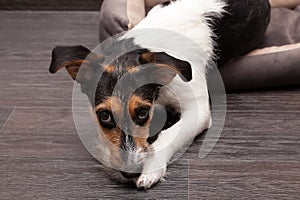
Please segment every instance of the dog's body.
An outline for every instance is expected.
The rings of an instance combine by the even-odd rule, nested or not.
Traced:
[[[179,0],[166,6],[160,5],[152,9],[147,17],[136,26],[133,31],[122,34],[114,45],[119,45],[121,49],[128,47],[136,47],[137,50],[129,52],[119,57],[112,63],[101,62],[101,77],[95,73],[95,67],[86,66],[86,71],[91,77],[77,75],[80,65],[90,51],[81,46],[72,48],[58,47],[54,49],[50,71],[53,73],[65,66],[72,77],[81,83],[82,91],[88,95],[96,111],[101,129],[108,142],[122,150],[110,149],[108,155],[114,167],[124,166],[127,171],[122,168],[121,173],[126,179],[135,180],[137,187],[148,188],[164,177],[167,164],[173,155],[195,138],[195,136],[211,126],[211,121],[208,91],[206,81],[206,72],[211,62],[224,63],[233,57],[244,53],[257,45],[254,41],[259,40],[266,27],[262,27],[258,36],[246,36],[253,39],[250,45],[244,46],[240,44],[244,48],[229,53],[215,50],[219,46],[227,50],[229,44],[235,39],[225,40],[221,33],[229,30],[221,26],[216,26],[224,17],[230,8],[234,8],[234,1],[208,0]],[[191,39],[198,47],[194,48],[187,46],[182,46],[192,57],[196,57],[197,65],[187,58],[176,54],[170,50],[171,43],[177,42],[176,35],[172,35],[168,38],[146,37],[142,34],[136,34],[137,29],[151,31],[152,28],[171,31]],[[167,122],[155,137],[151,137],[151,124],[155,122],[155,115],[156,104],[163,106],[167,111]],[[96,93],[95,98],[86,83],[95,78],[97,79]],[[140,85],[141,80],[149,81],[146,85]],[[267,1],[260,1],[261,4],[268,5]],[[218,55],[220,59],[214,60]],[[109,56],[104,53],[103,57]],[[201,51],[196,51],[199,47]],[[122,82],[121,87],[118,82]]]

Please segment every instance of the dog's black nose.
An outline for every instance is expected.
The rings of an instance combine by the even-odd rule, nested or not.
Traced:
[[[129,179],[131,179],[139,177],[141,173],[131,173],[120,171],[120,172],[124,178]]]

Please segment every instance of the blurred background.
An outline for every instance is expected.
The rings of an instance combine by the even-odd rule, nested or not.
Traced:
[[[0,0],[0,9],[3,10],[88,10],[90,11],[95,10],[99,10],[101,4],[103,0],[62,0],[58,1],[56,0]]]

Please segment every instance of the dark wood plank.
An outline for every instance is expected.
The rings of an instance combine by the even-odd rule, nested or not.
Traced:
[[[1,92],[0,101],[1,105],[6,106],[31,107],[29,106],[38,107],[71,107],[72,103],[71,99],[72,97],[73,80],[67,75],[65,70],[62,70],[55,75],[53,75],[48,72],[48,68],[49,62],[34,62],[34,67],[30,67],[30,61],[27,67],[25,62],[19,62],[14,62],[14,65],[17,65],[18,67],[22,66],[26,69],[17,69],[13,70],[9,69],[0,69],[0,88]],[[6,66],[11,66],[11,62]]]
[[[60,108],[48,107],[46,108],[16,108],[5,125],[2,130],[0,144],[0,151],[2,156],[33,157],[61,157],[87,157],[88,154],[81,143],[76,131],[72,117],[72,113],[70,108]]]
[[[199,161],[191,161],[189,165],[189,194],[190,199],[298,199],[300,195],[299,187],[300,181],[300,167],[299,162],[264,161],[228,160],[216,160],[207,159]]]
[[[47,11],[41,12],[36,10],[33,15],[31,11],[0,11],[0,19],[1,25],[0,34],[2,45],[0,51],[0,57],[5,56],[9,60],[13,59],[14,60],[49,60],[48,54],[55,45],[75,45],[82,44],[91,47],[95,47],[98,43],[98,12],[87,12]]]
[[[167,181],[162,182],[152,189],[147,191],[137,190],[132,186],[119,184],[110,180],[104,172],[98,162],[90,158],[83,159],[77,157],[73,157],[61,159],[50,159],[38,157],[27,158],[9,157],[0,157],[0,175],[1,179],[0,186],[0,195],[1,199],[125,199],[172,199],[187,199],[188,195],[188,166],[186,162],[179,162],[170,168],[171,174],[167,177]]]
[[[83,1],[77,0],[59,0],[61,1],[53,0],[42,0],[44,1],[36,0],[0,0],[0,10],[88,10],[92,11],[93,10],[99,10],[103,0],[87,0]]]
[[[0,100],[0,105],[7,106],[20,106],[18,107],[31,106],[70,107],[73,82],[64,69],[54,75],[50,74],[48,71],[51,59],[51,52],[54,47],[58,45],[75,45],[82,44],[91,48],[95,47],[98,43],[97,35],[98,29],[98,12],[37,12],[33,13],[25,11],[19,11],[15,12],[7,11],[2,11],[0,14],[0,21],[2,28],[0,31],[1,44],[0,51],[1,64],[0,73],[0,89],[1,93]]]

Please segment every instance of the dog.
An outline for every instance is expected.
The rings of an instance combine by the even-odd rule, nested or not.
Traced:
[[[164,178],[168,163],[174,154],[179,151],[199,134],[210,127],[212,123],[208,90],[206,79],[207,70],[213,62],[220,66],[234,58],[247,52],[256,47],[262,39],[270,18],[270,6],[268,0],[249,0],[240,2],[231,0],[179,0],[154,7],[145,18],[135,28],[116,37],[113,45],[99,55],[82,46],[60,46],[53,49],[52,54],[52,60],[49,71],[55,73],[62,68],[66,68],[71,77],[81,84],[82,92],[87,95],[93,107],[93,111],[105,142],[112,144],[108,149],[107,156],[114,169],[120,169],[118,173],[121,179],[134,181],[138,188],[148,188]],[[176,43],[177,39],[172,40],[172,36],[156,39],[146,37],[142,34],[137,34],[133,31],[151,29],[169,30],[191,39],[201,50],[196,52],[192,47],[184,46],[189,54],[196,55],[199,61],[196,65],[188,59],[179,56],[165,49],[169,48],[170,43]],[[155,124],[162,120],[158,115],[165,110],[165,122],[159,130],[155,130]],[[127,48],[136,49],[119,56],[118,50]],[[112,62],[106,62],[104,57],[116,55]],[[122,84],[118,84],[121,80]]]

